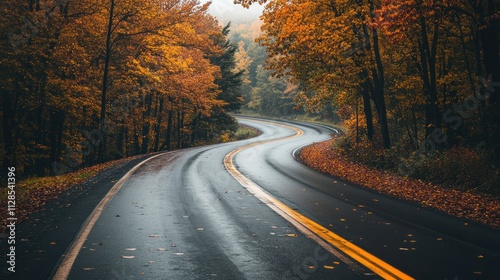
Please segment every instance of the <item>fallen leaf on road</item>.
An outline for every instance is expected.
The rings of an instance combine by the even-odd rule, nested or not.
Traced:
[[[126,259],[132,259],[136,257],[134,256],[121,256],[121,258]]]
[[[324,265],[325,270],[326,269],[331,269],[329,270],[334,269],[334,266]]]

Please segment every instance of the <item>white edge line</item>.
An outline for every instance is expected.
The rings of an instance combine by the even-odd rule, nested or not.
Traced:
[[[304,149],[304,148],[316,143],[319,143],[333,139],[330,137],[326,137],[328,138],[321,139],[316,142],[312,142],[314,143],[304,145],[297,148],[292,151],[292,157],[296,160],[300,162],[300,159],[298,157],[301,150]]]
[[[130,170],[113,186],[94,209],[82,225],[81,228],[71,246],[69,250],[65,255],[54,276],[53,280],[66,280],[83,245],[95,224],[109,202],[120,189],[124,182],[140,167],[145,163],[150,160],[165,154],[167,153],[162,153],[146,159],[135,166]]]

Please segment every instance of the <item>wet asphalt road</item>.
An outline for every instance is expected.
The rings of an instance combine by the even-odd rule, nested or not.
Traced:
[[[253,126],[263,131],[259,137],[247,140],[166,153],[147,162],[130,177],[109,203],[90,233],[74,263],[68,279],[324,279],[381,279],[368,269],[347,263],[330,254],[242,187],[224,168],[223,159],[226,154],[237,148],[254,142],[294,135],[288,128],[241,118],[240,123]],[[454,218],[357,187],[310,169],[294,159],[293,152],[305,145],[327,139],[333,131],[323,126],[295,123],[305,134],[300,137],[258,145],[242,151],[235,156],[234,162],[240,172],[290,207],[411,276],[417,279],[500,279],[500,232]]]

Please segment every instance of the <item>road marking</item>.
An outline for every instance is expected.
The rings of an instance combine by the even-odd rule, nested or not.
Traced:
[[[355,260],[381,277],[385,279],[415,279],[392,266],[338,235],[287,206],[267,192],[261,187],[245,176],[237,170],[233,163],[233,159],[235,155],[244,150],[259,145],[276,141],[294,138],[303,135],[303,131],[295,127],[286,125],[273,123],[273,124],[291,129],[295,131],[295,135],[253,143],[234,150],[227,154],[224,159],[224,164],[229,173],[243,186],[251,193],[268,206],[284,218],[291,222],[295,225],[299,225],[298,229],[308,236],[312,233],[325,241],[318,243],[330,252],[332,250],[324,246],[325,242],[343,252],[345,254]]]
[[[56,280],[63,280],[67,279],[75,261],[83,245],[95,224],[109,202],[119,190],[127,179],[140,167],[145,163],[150,160],[165,154],[164,152],[146,159],[135,166],[122,177],[110,190],[94,209],[84,223],[75,240],[66,254],[57,270],[53,279]]]

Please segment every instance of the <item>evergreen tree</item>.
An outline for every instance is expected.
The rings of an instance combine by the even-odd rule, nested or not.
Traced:
[[[242,83],[242,77],[244,70],[235,71],[236,65],[235,54],[238,49],[237,45],[233,43],[227,38],[230,31],[230,22],[222,29],[222,34],[216,38],[214,38],[214,43],[222,48],[223,52],[221,55],[212,57],[211,61],[213,65],[219,66],[221,74],[221,76],[215,81],[221,91],[217,98],[228,103],[222,108],[228,111],[235,111],[239,110],[243,103],[243,99],[241,94],[240,87]]]

